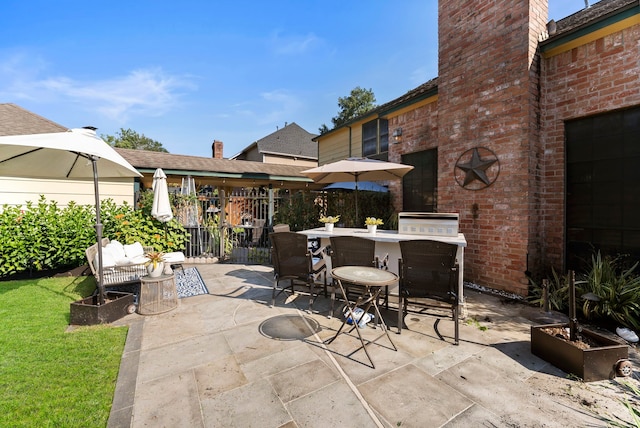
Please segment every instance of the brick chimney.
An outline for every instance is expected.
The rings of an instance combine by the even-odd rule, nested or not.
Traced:
[[[212,157],[216,159],[223,159],[223,143],[222,141],[214,140],[212,146]]]

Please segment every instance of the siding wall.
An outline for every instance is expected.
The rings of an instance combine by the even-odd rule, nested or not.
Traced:
[[[24,206],[28,200],[36,204],[43,194],[48,201],[56,201],[59,208],[66,207],[71,200],[81,205],[95,205],[94,188],[94,180],[59,180],[49,179],[45,180],[39,179],[0,177],[0,207],[5,204],[17,206]],[[134,203],[134,186],[132,178],[114,179],[101,179],[99,183],[100,200],[111,198],[117,205],[126,202],[132,207]]]

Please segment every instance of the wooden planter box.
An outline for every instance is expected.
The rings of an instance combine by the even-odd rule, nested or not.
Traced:
[[[568,328],[569,324],[550,324],[531,327],[531,352],[560,369],[581,378],[586,382],[615,378],[617,363],[621,360],[628,358],[628,347],[595,332],[584,328],[580,334],[603,346],[592,347],[588,349],[579,348],[563,338],[550,335],[543,329],[552,328]]]
[[[105,303],[102,305],[98,305],[98,296],[93,296],[70,303],[70,325],[92,325],[110,323],[119,319],[130,313],[135,312],[134,299],[134,294],[113,291],[105,293]]]

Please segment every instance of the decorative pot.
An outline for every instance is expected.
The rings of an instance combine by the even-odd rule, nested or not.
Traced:
[[[329,232],[332,232],[334,228],[334,223],[325,223],[325,230]]]
[[[372,234],[376,233],[377,229],[377,225],[367,225],[367,229],[368,233],[372,233]]]
[[[162,275],[163,273],[164,267],[164,263],[162,262],[157,262],[155,268],[154,269],[154,264],[152,263],[146,266],[149,274],[149,277],[156,278]]]

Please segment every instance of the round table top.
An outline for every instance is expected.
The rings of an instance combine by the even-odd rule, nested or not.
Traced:
[[[331,273],[334,278],[356,284],[356,285],[375,286],[380,287],[390,285],[398,280],[398,276],[392,272],[387,271],[372,267],[364,266],[343,266],[332,269]]]

